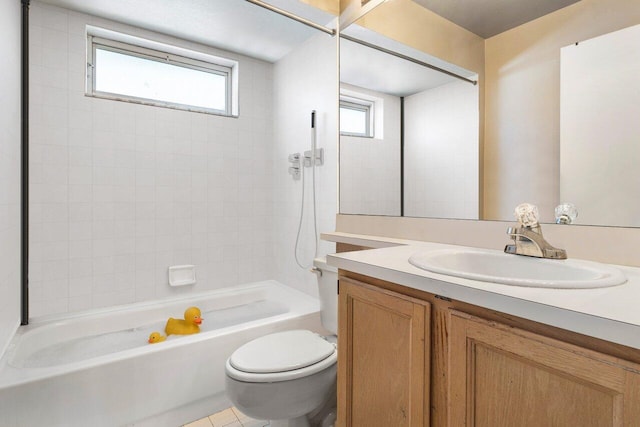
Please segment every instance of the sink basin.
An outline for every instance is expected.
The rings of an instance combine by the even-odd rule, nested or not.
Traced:
[[[498,251],[466,249],[444,249],[432,251],[416,253],[409,258],[409,262],[418,268],[440,274],[487,282],[528,287],[561,288],[567,289],[598,288],[618,285],[626,282],[626,278],[623,272],[613,267],[593,262],[578,260],[553,260],[536,258],[507,254]]]

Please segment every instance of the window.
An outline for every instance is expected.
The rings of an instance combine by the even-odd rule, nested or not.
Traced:
[[[373,121],[374,103],[370,101],[350,97],[340,96],[340,133],[343,135],[365,137],[373,137]]]
[[[87,94],[98,97],[201,112],[225,115],[237,115],[237,110],[233,104],[234,73],[237,69],[237,63],[226,59],[148,41],[153,48],[102,37],[89,33],[88,52]],[[131,36],[119,35],[119,39],[143,40]],[[164,47],[168,49],[157,50]]]

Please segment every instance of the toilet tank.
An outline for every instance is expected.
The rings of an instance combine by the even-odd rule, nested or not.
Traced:
[[[319,294],[321,314],[321,320],[324,328],[336,335],[338,328],[338,316],[337,312],[338,308],[338,280],[337,269],[326,264],[326,257],[319,257],[314,259],[314,266],[323,274],[317,274],[317,281],[319,290]]]

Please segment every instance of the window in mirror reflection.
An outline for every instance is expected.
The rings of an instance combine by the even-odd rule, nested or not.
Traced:
[[[344,135],[374,138],[373,124],[374,108],[373,102],[356,98],[340,96],[340,133]]]

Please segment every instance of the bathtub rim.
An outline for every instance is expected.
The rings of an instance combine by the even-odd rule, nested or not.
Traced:
[[[272,283],[300,293],[302,292],[294,288],[285,285],[273,279],[257,281],[244,284],[191,293],[180,294],[161,297],[155,299],[95,308],[71,312],[51,314],[29,318],[29,325],[20,325],[20,330],[27,330],[54,322],[65,321],[83,317],[98,315],[110,314],[115,312],[148,307],[165,303],[175,303],[209,297],[215,294],[237,293],[237,291],[248,289],[253,287],[257,288],[262,287],[268,283]]]

